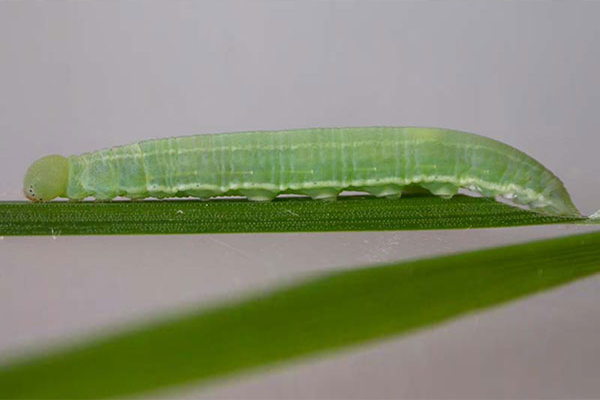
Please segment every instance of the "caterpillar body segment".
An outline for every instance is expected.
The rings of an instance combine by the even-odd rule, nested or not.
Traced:
[[[462,188],[477,192],[489,197],[502,196],[512,202],[549,215],[580,216],[561,180],[533,158],[506,144],[471,133],[435,128],[391,127],[360,127],[356,128],[325,128],[279,131],[260,131],[187,136],[145,141],[70,157],[52,156],[39,160],[30,167],[25,179],[24,191],[28,198],[37,201],[61,197],[77,200],[92,196],[99,200],[110,200],[118,196],[134,199],[180,197],[195,197],[205,199],[217,196],[241,195],[256,201],[268,201],[283,193],[300,194],[323,200],[335,199],[343,190],[366,191],[376,196],[396,198],[407,192],[424,189],[438,196],[450,198]]]

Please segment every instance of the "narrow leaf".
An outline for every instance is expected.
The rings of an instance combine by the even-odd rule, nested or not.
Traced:
[[[40,204],[25,202],[0,202],[0,235],[74,235],[129,234],[237,233],[250,232],[296,232],[443,229],[499,227],[562,223],[590,223],[584,218],[552,217],[513,207],[484,198],[476,198],[460,195],[448,200],[432,196],[409,196],[396,200],[357,196],[345,196],[334,202],[316,201],[304,198],[278,199],[269,203],[248,202],[244,200],[176,201],[109,202],[105,203],[83,202],[79,203],[55,202]]]
[[[587,234],[417,261],[337,272],[301,283],[208,309],[201,309],[126,331],[92,339],[74,347],[65,347],[0,366],[0,398],[91,398],[133,395],[173,385],[201,382],[262,366],[405,333],[566,283],[600,271],[600,232]]]

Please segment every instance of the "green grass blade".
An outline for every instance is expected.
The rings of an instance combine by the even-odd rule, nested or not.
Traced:
[[[600,271],[600,232],[587,234],[398,264],[337,272],[277,290],[203,310],[198,310],[123,332],[96,338],[72,348],[55,349],[51,353],[31,357],[0,367],[0,398],[69,398],[112,397],[136,394],[173,385],[209,380],[245,370],[404,333],[563,284]]]
[[[165,234],[204,233],[284,232],[444,229],[500,227],[560,223],[585,223],[586,219],[551,217],[513,207],[483,198],[474,198],[460,195],[448,200],[432,196],[410,196],[397,200],[357,196],[348,196],[334,202],[316,201],[304,198],[279,199],[269,203],[248,202],[244,200],[180,201],[117,202],[103,203],[84,202],[80,203],[56,202],[37,204],[26,202],[0,202],[0,236],[13,235],[76,235],[99,234]]]

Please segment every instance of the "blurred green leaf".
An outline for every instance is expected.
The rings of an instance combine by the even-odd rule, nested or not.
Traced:
[[[560,223],[585,223],[589,221],[584,218],[551,217],[513,207],[484,198],[476,198],[460,195],[448,200],[433,196],[413,196],[396,200],[359,196],[345,196],[334,202],[316,201],[304,198],[286,198],[267,203],[250,202],[245,200],[215,200],[204,202],[195,200],[120,202],[97,203],[93,202],[52,202],[41,204],[26,202],[0,202],[0,235],[59,235],[225,233],[264,232],[292,232],[445,229],[499,227]]]
[[[409,332],[569,282],[600,271],[600,232],[586,234],[416,261],[336,272],[287,287],[206,309],[201,309],[128,330],[90,339],[73,347],[65,347],[0,365],[0,398],[78,398],[123,397],[173,385],[200,382],[271,364]]]

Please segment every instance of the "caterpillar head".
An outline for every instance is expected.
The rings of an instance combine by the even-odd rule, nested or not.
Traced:
[[[30,200],[37,202],[48,201],[60,196],[64,196],[66,192],[69,172],[68,160],[64,157],[59,155],[51,155],[42,158],[34,162],[28,169],[24,179],[24,194]]]

